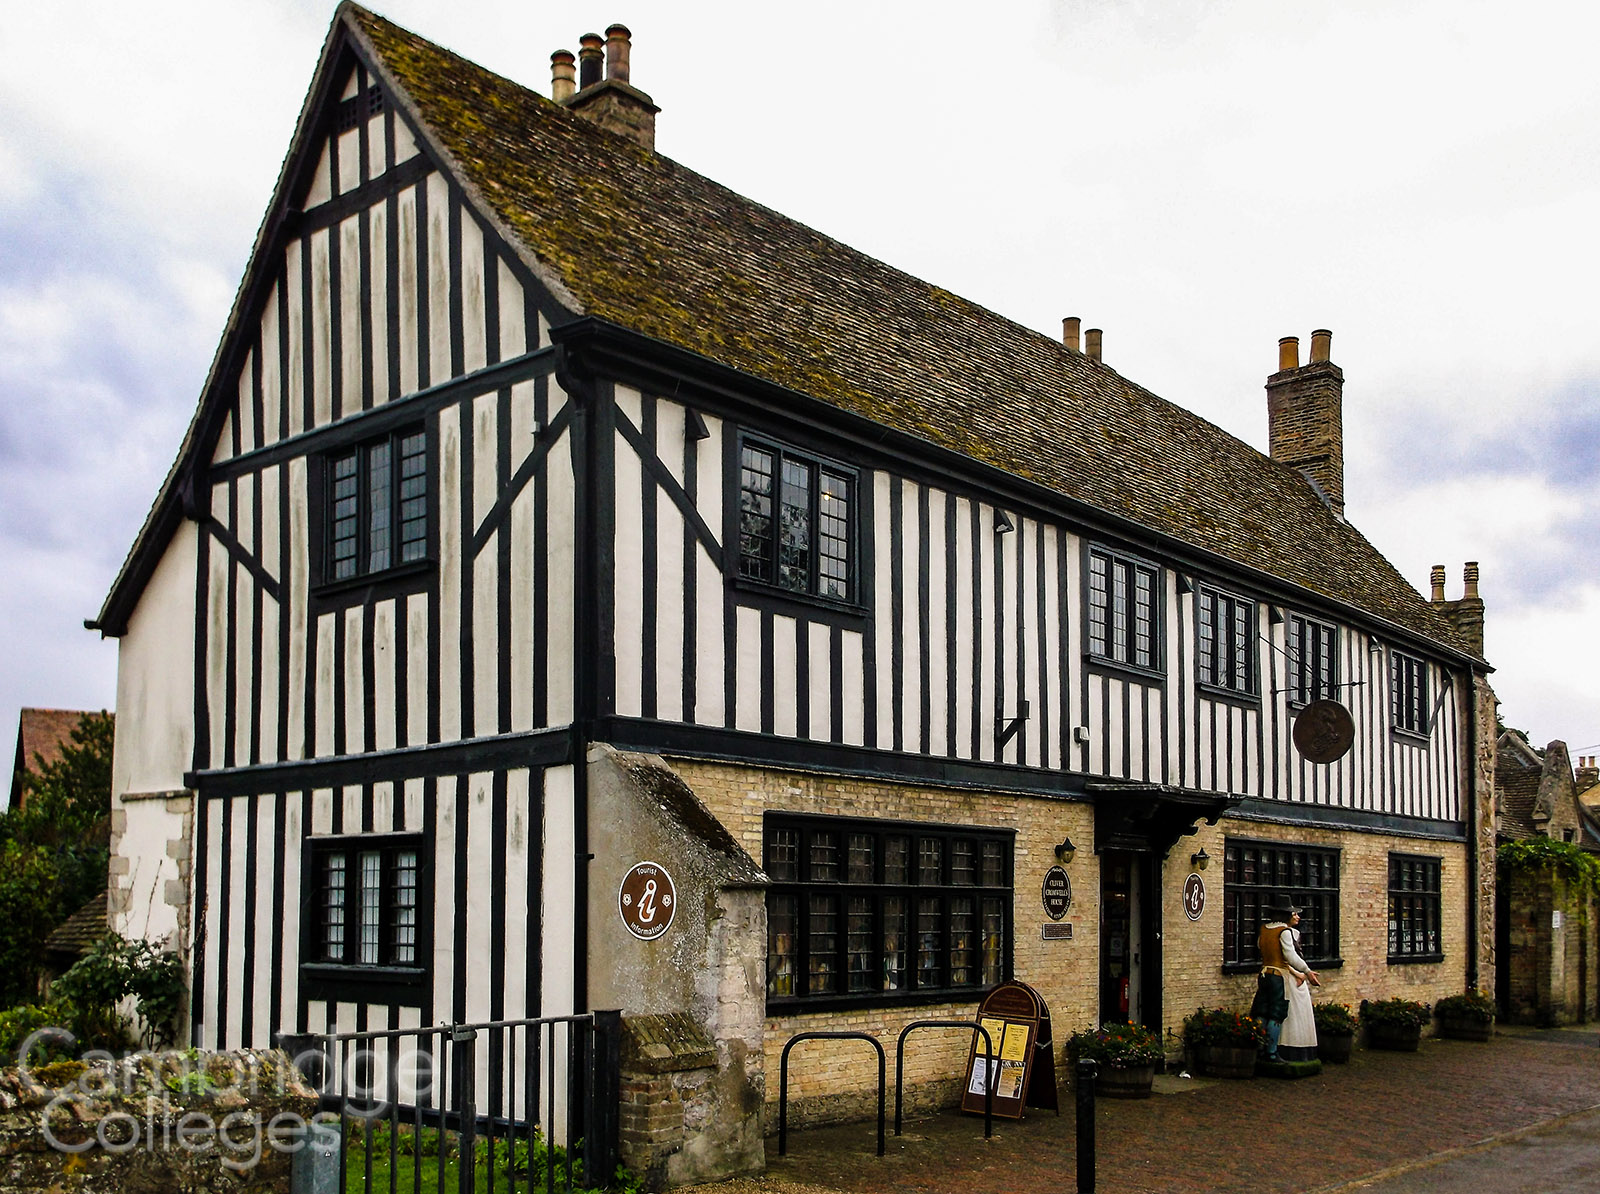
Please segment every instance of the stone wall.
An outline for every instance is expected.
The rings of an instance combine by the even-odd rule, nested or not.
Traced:
[[[622,1010],[625,1034],[620,1132],[623,1161],[649,1177],[653,1188],[700,1183],[758,1171],[765,1167],[761,1117],[764,1088],[762,1034],[765,1012],[765,875],[678,774],[659,757],[623,753],[598,745],[589,754],[591,919],[589,924],[591,1005]],[[636,864],[656,864],[668,873],[677,892],[670,926],[648,941],[629,932],[619,911],[620,883]]]
[[[180,1194],[233,1190],[289,1194],[292,1158],[300,1147],[301,1129],[317,1108],[315,1095],[282,1052],[207,1054],[182,1051],[91,1063],[69,1062],[0,1071],[0,1194]]]
[[[1505,1003],[1510,1022],[1545,1026],[1588,1021],[1600,1014],[1600,910],[1594,897],[1576,894],[1564,880],[1550,871],[1513,870],[1502,881],[1507,883],[1509,974]]]

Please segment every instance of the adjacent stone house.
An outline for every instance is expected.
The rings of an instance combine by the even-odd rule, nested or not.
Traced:
[[[1502,869],[1497,897],[1497,987],[1502,1016],[1512,1022],[1550,1024],[1589,1020],[1600,1013],[1600,902],[1555,870]],[[1497,839],[1502,843],[1546,838],[1600,854],[1594,816],[1579,800],[1578,781],[1565,743],[1557,739],[1539,751],[1517,730],[1506,730],[1499,736],[1495,777],[1497,796]]]

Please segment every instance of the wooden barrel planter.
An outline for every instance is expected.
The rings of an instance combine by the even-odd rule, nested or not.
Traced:
[[[1492,1038],[1494,1026],[1493,1020],[1486,1021],[1475,1017],[1446,1016],[1440,1018],[1440,1034],[1448,1038],[1473,1041],[1488,1041]]]
[[[1368,1024],[1367,1029],[1368,1044],[1375,1048],[1393,1051],[1417,1052],[1419,1047],[1422,1028],[1418,1025],[1401,1026],[1381,1024]]]
[[[1258,1051],[1255,1046],[1233,1046],[1210,1045],[1198,1047],[1198,1062],[1203,1073],[1209,1076],[1222,1078],[1245,1079],[1254,1078]]]
[[[1154,1073],[1154,1064],[1124,1068],[1106,1068],[1101,1070],[1095,1080],[1096,1095],[1110,1098],[1137,1099],[1151,1097]]]
[[[1354,1042],[1354,1033],[1333,1034],[1320,1032],[1317,1049],[1319,1059],[1326,1063],[1339,1064],[1348,1063],[1352,1054]]]

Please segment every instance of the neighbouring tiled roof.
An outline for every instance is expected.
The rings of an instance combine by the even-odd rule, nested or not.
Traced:
[[[1542,766],[1529,766],[1522,755],[1502,745],[1497,753],[1495,777],[1495,788],[1498,812],[1496,830],[1502,838],[1521,839],[1533,837],[1536,832],[1532,816],[1542,775]]]
[[[37,772],[41,765],[46,766],[60,760],[63,748],[71,742],[71,733],[89,713],[85,711],[35,708],[22,708],[20,712],[16,753],[14,757],[11,796],[12,806],[20,800],[22,773]]]
[[[59,760],[64,746],[70,743],[72,732],[88,714],[88,711],[32,708],[22,708],[19,719],[19,747],[24,765],[30,770],[36,770],[42,764],[46,766]]]
[[[44,946],[46,952],[75,958],[84,954],[107,934],[107,897],[105,892],[101,892],[86,903],[47,937]]]
[[[1453,649],[1466,650],[1452,628],[1359,532],[1335,518],[1297,470],[1274,462],[1222,430],[1052,339],[847,247],[352,4],[344,6],[394,82],[404,89],[434,141],[543,273],[554,276],[588,313],[977,459],[1087,504],[1377,615]]]

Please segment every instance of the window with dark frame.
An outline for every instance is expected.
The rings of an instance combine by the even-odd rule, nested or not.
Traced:
[[[1094,659],[1150,670],[1159,669],[1159,618],[1157,602],[1159,572],[1156,566],[1098,549],[1091,549],[1088,554],[1088,599],[1087,608],[1089,655]]]
[[[765,868],[769,876],[767,990],[769,1007],[795,1004],[929,1002],[989,987],[1010,976],[1013,835],[975,829],[768,813],[765,823]]]
[[[383,970],[387,977],[395,972],[414,971],[419,978],[427,970],[422,918],[429,899],[423,891],[425,868],[424,840],[421,834],[387,834],[307,839],[306,849],[307,913],[303,961],[330,975],[345,967],[353,974],[366,970]]]
[[[1428,731],[1427,666],[1422,659],[1397,651],[1391,651],[1390,660],[1391,711],[1393,728],[1414,734],[1425,735]]]
[[[1200,684],[1244,695],[1257,693],[1257,615],[1255,602],[1206,586],[1197,588],[1198,677]]]
[[[850,470],[772,442],[746,439],[740,445],[739,500],[739,577],[791,592],[843,603],[856,600],[853,561],[856,475]]]
[[[1442,960],[1442,860],[1437,857],[1390,853],[1388,863],[1388,960],[1392,963]]]
[[[1291,703],[1304,705],[1319,699],[1336,699],[1338,691],[1338,628],[1334,625],[1296,614],[1290,614],[1286,623],[1287,666],[1288,670],[1286,689]]]
[[[410,428],[329,455],[324,459],[326,512],[323,581],[332,583],[380,573],[427,558],[429,519],[427,435],[421,428]]]
[[[1258,944],[1260,929],[1272,919],[1270,911],[1290,904],[1301,907],[1301,954],[1312,967],[1339,961],[1339,851],[1282,843],[1228,839],[1225,846],[1223,936],[1223,966],[1249,968],[1261,964]]]

